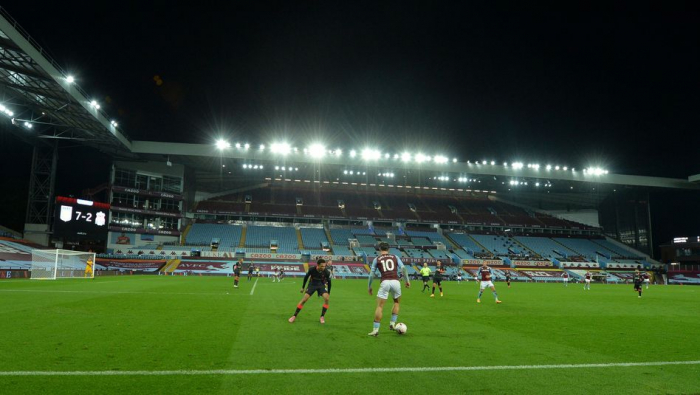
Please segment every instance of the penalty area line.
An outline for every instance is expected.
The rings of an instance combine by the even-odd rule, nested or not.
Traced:
[[[513,365],[491,366],[423,367],[366,368],[324,369],[324,374],[369,373],[390,373],[434,371],[438,372],[453,371],[484,371],[517,370],[563,369],[600,368],[625,367],[647,367],[681,365],[700,365],[700,360],[694,361],[669,361],[647,362],[615,363],[569,364],[537,365]],[[198,375],[254,375],[277,374],[297,374],[318,373],[319,369],[254,369],[250,370],[174,370],[152,371],[145,370],[125,371],[0,371],[0,376],[175,376]]]

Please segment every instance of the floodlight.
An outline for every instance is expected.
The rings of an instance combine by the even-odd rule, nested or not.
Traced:
[[[263,144],[262,143],[259,147],[259,148],[261,151],[265,149],[265,145]]]
[[[312,155],[321,155],[325,153],[326,149],[324,145],[320,143],[312,143],[308,148],[309,153]]]
[[[565,165],[563,168],[564,171],[567,171],[568,169],[567,165],[566,167]]]
[[[279,166],[275,166],[275,170],[279,170],[280,169]]]
[[[238,150],[239,149],[241,148],[241,144],[240,143],[236,143],[235,146]]]
[[[430,159],[426,156],[421,153],[419,153],[415,155],[415,159],[416,163],[421,163]]]
[[[282,155],[286,155],[290,153],[292,148],[291,147],[288,143],[273,143],[270,148],[271,152],[274,153]]]
[[[220,139],[216,141],[216,147],[220,150],[222,150],[230,148],[230,143],[222,139]]]
[[[351,150],[350,153],[349,152],[351,158],[355,158],[357,154],[355,150]]]
[[[342,154],[342,149],[338,148],[335,152],[336,157],[337,156],[341,156]]]
[[[244,146],[244,147],[247,151],[250,147],[250,144],[248,143],[247,142]]]
[[[405,152],[401,154],[401,159],[403,162],[407,162],[411,161],[412,155],[410,153],[406,152]]]
[[[535,184],[536,187],[539,187],[540,185],[539,181],[538,183],[537,181]]]
[[[520,162],[516,162],[512,164],[512,167],[515,169],[522,169],[524,165],[522,165],[524,164]]]
[[[433,159],[434,162],[440,164],[446,163],[448,162],[448,158],[444,156],[438,155],[436,155]]]
[[[491,161],[491,165],[495,165],[495,161]]]
[[[70,84],[74,83],[75,80],[73,76],[70,75],[66,77],[66,81]]]
[[[453,163],[457,163],[458,161],[458,159],[457,158],[453,158],[453,161],[452,159]]]
[[[362,152],[362,159],[367,160],[374,160],[378,159],[381,155],[382,154],[378,151],[373,149],[367,148],[365,148]]]
[[[552,169],[552,166],[548,164],[547,166],[546,164],[546,170],[548,170],[548,171]],[[558,171],[558,168],[557,169]]]
[[[556,166],[555,169],[555,170],[559,171],[557,170],[560,170],[560,166]]]

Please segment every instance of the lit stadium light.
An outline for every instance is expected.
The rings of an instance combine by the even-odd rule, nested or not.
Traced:
[[[287,155],[291,152],[292,148],[288,143],[273,143],[270,147],[271,152],[277,154],[283,155]]]
[[[560,170],[560,166],[556,166],[555,169],[555,170],[559,171],[557,170]]]
[[[389,153],[385,153],[384,158],[386,159],[390,159],[391,155]]]
[[[394,160],[398,160],[400,157],[400,155],[398,154],[394,154],[393,157]]]
[[[546,164],[546,170],[548,171],[552,169],[552,166],[548,164],[547,166]]]
[[[231,144],[228,142],[222,139],[220,139],[216,141],[216,147],[220,150],[222,150],[227,149],[231,147]]]
[[[90,102],[90,104],[93,108],[98,109],[100,109],[100,105],[94,100]]]
[[[539,181],[538,183],[537,181],[535,184],[536,187],[539,187],[540,185]]]
[[[440,155],[436,155],[433,159],[434,162],[439,164],[443,164],[448,162],[449,159],[447,157]]]
[[[243,164],[242,167],[243,169],[247,169],[247,164]]]
[[[565,165],[563,168],[564,171],[567,171],[568,169],[567,165],[566,167]]]
[[[366,172],[363,172],[362,175],[366,175]],[[359,171],[358,174],[359,176]]]
[[[266,148],[264,144],[262,144],[259,146],[259,150],[263,151]]]
[[[258,169],[258,165],[254,165],[253,168],[254,169]]]
[[[516,162],[512,164],[512,167],[515,169],[522,169],[524,165],[522,165],[524,164],[520,162]]]
[[[247,142],[244,146],[244,149],[247,150],[250,148],[250,144],[248,143]]]
[[[31,129],[33,127],[31,123],[27,122],[24,122],[24,126],[28,129]]]
[[[238,150],[239,149],[241,148],[241,144],[240,143],[236,143],[235,146]]]
[[[458,161],[458,159],[457,158],[453,158],[452,162],[455,163],[459,162]]]
[[[304,148],[303,151],[303,153],[306,153],[304,154],[308,153],[308,149],[306,148]]]
[[[345,174],[343,175],[345,175],[349,174],[348,173],[347,169],[346,171],[345,169],[343,173]]]
[[[260,164],[259,169],[263,170],[261,169],[264,169],[264,167],[265,166],[261,165]]]
[[[335,155],[337,156],[341,156],[343,151],[341,151],[343,150],[339,148],[335,150]]]
[[[74,83],[75,81],[74,77],[70,75],[69,75],[66,77],[66,81],[70,84]]]
[[[430,159],[429,157],[422,154],[423,153],[419,153],[415,155],[415,159],[416,163],[421,163],[429,160]]]
[[[411,161],[412,157],[411,153],[405,152],[401,154],[401,159],[403,162],[407,162]]]
[[[118,123],[116,121],[112,120],[110,123],[112,126],[116,128],[117,126],[118,128]]]
[[[326,148],[323,144],[319,143],[312,143],[308,148],[309,153],[312,155],[318,155],[320,156],[324,154],[326,150]]]
[[[295,167],[295,171],[298,171],[300,169],[296,168]]]
[[[349,154],[351,158],[355,158],[357,154],[355,150],[351,150]]]
[[[350,175],[354,175],[354,171],[351,170],[349,173]]]
[[[362,159],[367,160],[375,160],[380,158],[382,154],[378,151],[373,149],[367,148],[365,148],[362,152]]]
[[[491,161],[490,165],[491,163],[491,165],[495,165],[496,162],[495,161]]]
[[[539,164],[534,164],[532,165],[533,169],[538,170],[539,170],[540,166]]]
[[[504,162],[503,165],[504,167],[508,167],[508,163],[506,162]]]
[[[275,166],[275,170],[279,170],[280,169],[279,166]]]

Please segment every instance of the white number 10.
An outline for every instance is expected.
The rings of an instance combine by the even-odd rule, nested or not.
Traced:
[[[384,272],[389,271],[391,271],[395,269],[395,262],[391,259],[386,259],[381,261],[383,269]]]

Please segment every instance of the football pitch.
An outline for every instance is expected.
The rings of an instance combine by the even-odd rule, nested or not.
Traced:
[[[640,300],[630,285],[593,284],[590,292],[579,285],[514,283],[509,290],[504,283],[495,283],[502,304],[496,305],[490,291],[484,293],[481,304],[476,304],[477,284],[444,282],[445,297],[430,298],[417,280],[404,293],[399,321],[407,323],[408,334],[401,336],[388,330],[391,302],[387,303],[379,337],[370,337],[376,297],[368,295],[366,280],[334,280],[325,326],[319,323],[322,300],[313,296],[293,324],[287,322],[300,298],[301,278],[287,278],[280,284],[265,278],[241,281],[240,289],[232,288],[232,278],[214,277],[119,276],[82,280],[33,281],[9,280],[0,282],[0,393],[16,394],[25,393],[135,393],[154,394],[233,393],[286,394],[317,393],[442,394],[446,393],[525,394],[561,393],[576,394],[684,394],[700,392],[700,288],[687,286],[651,286]]]

